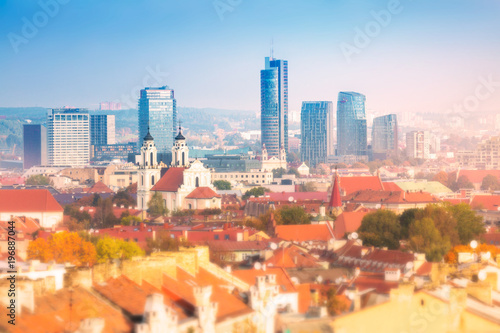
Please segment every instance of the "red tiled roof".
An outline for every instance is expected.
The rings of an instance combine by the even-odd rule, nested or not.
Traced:
[[[440,200],[426,192],[416,192],[394,191],[372,190],[361,190],[344,197],[344,200],[353,202],[380,203],[436,203]]]
[[[494,245],[498,247],[500,247],[500,232],[496,232],[494,233],[487,233],[482,235],[482,236],[487,244]]]
[[[89,193],[114,193],[112,190],[101,181],[99,181],[96,183],[90,188],[85,192]]]
[[[475,183],[482,183],[484,177],[488,175],[492,175],[500,179],[500,170],[462,170],[462,169],[457,172],[459,172],[458,177],[465,175],[469,180],[470,182]]]
[[[153,186],[152,191],[173,192],[177,192],[179,188],[183,183],[183,173],[186,168],[178,167],[170,167],[167,171],[159,181]]]
[[[250,308],[237,297],[229,292],[227,288],[227,282],[218,278],[211,273],[200,267],[197,274],[193,275],[178,267],[175,279],[165,274],[163,276],[163,283],[162,288],[172,299],[175,303],[185,309],[193,311],[195,306],[194,287],[200,286],[212,286],[212,293],[210,299],[211,302],[216,302],[218,306],[216,317],[217,317],[217,323],[229,317],[233,317],[253,312]]]
[[[223,252],[244,251],[250,251],[252,250],[257,251],[261,251],[267,249],[270,241],[265,240],[257,241],[240,241],[222,240],[224,241],[210,240],[212,241],[195,242],[196,244],[203,245],[207,245],[211,251]]]
[[[16,177],[6,177],[0,178],[0,184],[4,186],[11,186],[17,184],[24,184],[25,182],[25,181],[24,177],[20,176]]]
[[[426,276],[431,274],[433,264],[430,262],[425,262],[415,271],[416,275],[421,276]]]
[[[20,316],[16,317],[15,326],[8,324],[6,320],[0,321],[0,332],[7,332],[23,333],[27,332],[62,332],[69,331],[74,332],[78,327],[83,319],[99,317],[104,319],[105,324],[102,333],[128,332],[133,331],[133,324],[127,319],[123,313],[86,290],[81,287],[73,287],[71,291],[67,288],[40,296],[35,296],[35,313],[32,313],[25,308]],[[7,308],[2,306],[0,311],[1,317],[6,317]],[[70,326],[70,319],[73,326]],[[71,308],[68,304],[72,304]]]
[[[316,258],[294,245],[292,245],[286,248],[280,248],[274,251],[273,256],[266,260],[265,263],[269,267],[299,268],[314,268],[321,267]]]
[[[365,215],[368,214],[368,211],[361,211],[357,212],[342,212],[337,218],[334,224],[334,234],[336,239],[340,239],[344,237],[345,233],[350,233],[356,231],[361,225],[362,220]]]
[[[345,192],[346,196],[354,192],[368,189],[376,191],[383,190],[382,182],[380,181],[379,177],[375,176],[350,176],[346,177],[340,177],[340,188]]]
[[[500,210],[500,196],[498,195],[475,195],[472,199],[470,205],[473,209],[485,209],[491,211],[496,211]]]
[[[280,286],[280,290],[283,292],[295,292],[297,291],[296,287],[291,280],[289,275],[284,268],[272,267],[266,267],[266,270],[262,269],[236,270],[233,271],[233,275],[238,278],[250,285],[256,285],[256,278],[259,276],[263,276],[272,274],[276,275],[276,284]]]
[[[334,238],[333,232],[328,224],[307,224],[305,225],[282,225],[276,226],[275,234],[277,238],[281,238],[285,240],[302,242],[303,241],[327,241]]]
[[[387,191],[402,191],[402,189],[394,182],[383,182],[382,185],[383,185],[383,189]]]
[[[0,188],[0,212],[44,212],[62,212],[63,209],[59,203],[53,197],[47,189],[15,189],[1,190]]]
[[[191,199],[210,199],[215,197],[220,199],[220,195],[219,195],[209,187],[198,187],[190,193],[186,198]]]
[[[268,201],[290,201],[290,198],[292,198],[291,200],[301,201],[312,200],[317,200],[327,202],[327,192],[279,192],[273,193],[275,192],[264,193]]]
[[[94,283],[93,287],[98,293],[122,309],[130,316],[142,316],[144,313],[146,298],[153,293],[158,293],[162,294],[162,291],[146,282],[140,285],[123,275],[117,278],[112,278],[102,283]],[[175,309],[180,319],[183,319],[187,317],[182,310],[179,309],[170,298],[164,295],[164,304]]]
[[[385,274],[377,274],[363,273],[354,280],[354,284],[359,291],[361,291],[374,288],[377,293],[388,294],[391,289],[398,288],[399,282],[397,281],[385,281]]]

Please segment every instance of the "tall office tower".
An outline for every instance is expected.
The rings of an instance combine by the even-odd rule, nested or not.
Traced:
[[[316,101],[314,102],[303,102],[301,112],[301,135],[302,139],[301,150],[301,160],[309,162],[311,167],[315,166],[319,163],[326,163],[328,155],[334,155],[334,136],[335,118],[333,110],[333,105],[331,101]]]
[[[148,134],[148,128],[150,133],[155,139],[155,143],[158,153],[164,154],[170,153],[174,143],[174,138],[176,134],[176,124],[177,118],[176,101],[174,97],[174,90],[166,86],[156,88],[148,87],[140,91],[139,108],[139,148],[143,146],[143,138]]]
[[[408,157],[412,158],[425,159],[429,159],[430,148],[429,131],[413,131],[406,134],[406,152]]]
[[[116,143],[115,128],[115,115],[98,114],[96,115],[90,115],[90,129],[91,145],[97,146],[114,144]]]
[[[390,114],[374,118],[372,130],[372,143],[373,159],[385,159],[391,154],[396,154],[398,145],[398,137],[397,114]]]
[[[267,148],[268,156],[278,156],[282,145],[288,154],[288,61],[265,57],[265,69],[261,71],[260,77],[261,81],[261,142]]]
[[[48,165],[67,166],[84,166],[88,164],[90,156],[90,133],[89,126],[90,124],[88,111],[83,109],[53,109],[48,113],[47,120],[47,139]]]
[[[337,156],[351,155],[362,156],[367,155],[367,129],[365,109],[365,95],[354,92],[340,92],[338,96],[337,113]]]
[[[38,124],[23,124],[23,131],[24,169],[28,169],[34,166],[47,165],[47,130],[45,126]]]

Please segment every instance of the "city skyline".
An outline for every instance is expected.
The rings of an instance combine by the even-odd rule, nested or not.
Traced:
[[[390,2],[379,1],[372,3],[355,2],[285,3],[242,2],[226,10],[219,9],[209,2],[204,4],[151,2],[146,6],[132,4],[123,9],[116,3],[99,4],[90,1],[84,5],[70,1],[46,12],[39,4],[0,4],[3,38],[0,45],[5,51],[0,54],[1,63],[11,65],[3,67],[4,79],[0,84],[0,96],[3,106],[40,106],[51,108],[69,105],[96,109],[102,101],[120,102],[124,108],[136,106],[136,97],[141,87],[167,85],[176,88],[181,106],[259,111],[259,89],[257,69],[263,56],[269,55],[273,39],[275,58],[290,60],[290,111],[298,111],[303,100],[334,100],[338,91],[362,91],[371,98],[367,108],[387,113],[424,111],[428,112],[495,111],[500,100],[498,89],[500,74],[496,59],[500,46],[490,42],[500,29],[500,24],[496,18],[500,4],[486,1],[445,3],[402,2],[391,11]],[[140,28],[128,26],[107,15],[114,11],[144,23]],[[150,43],[174,27],[178,28],[176,34],[169,34],[169,43]],[[39,23],[31,33],[23,26],[33,24],[33,18],[47,16],[47,20]],[[87,23],[86,16],[94,23],[91,29],[79,29]],[[69,76],[79,78],[70,85],[63,84]],[[33,92],[20,98],[21,87]],[[39,89],[41,85],[58,94],[47,93]],[[260,15],[259,26],[255,22],[255,15]],[[280,16],[271,15],[280,9]],[[87,63],[84,69],[79,63]]]

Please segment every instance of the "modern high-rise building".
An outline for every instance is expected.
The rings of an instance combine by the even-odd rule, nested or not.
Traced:
[[[407,156],[411,158],[422,159],[428,159],[430,152],[430,136],[428,131],[413,131],[406,134],[406,150]]]
[[[326,163],[328,155],[335,155],[334,141],[334,137],[335,118],[333,110],[333,105],[331,101],[315,101],[313,102],[303,102],[301,112],[301,161],[309,161],[309,166],[312,167],[319,163]]]
[[[28,169],[34,166],[39,166],[47,164],[47,130],[45,126],[38,124],[23,124],[23,144],[24,156],[23,165],[24,169]]]
[[[149,132],[155,139],[155,143],[158,153],[163,154],[170,153],[174,143],[174,138],[176,134],[176,124],[177,118],[176,101],[174,97],[174,90],[166,86],[156,88],[148,87],[140,91],[139,108],[139,148],[143,146],[143,139],[147,134],[149,128]]]
[[[397,114],[390,114],[374,118],[373,122],[372,131],[372,143],[373,159],[386,159],[389,155],[397,153],[398,141],[398,135]]]
[[[340,92],[338,96],[337,111],[337,155],[342,156],[346,155],[365,156],[367,155],[367,128],[365,108],[365,96],[362,94],[354,92]]]
[[[95,146],[106,145],[111,145],[116,143],[115,126],[115,115],[98,114],[94,115],[90,115],[90,129],[91,145]]]
[[[90,155],[90,119],[88,111],[84,109],[77,109],[68,108],[64,109],[53,109],[48,113],[47,120],[47,148],[48,156],[47,160],[49,165],[66,166],[84,166],[89,163]]]
[[[288,61],[265,57],[265,69],[261,71],[260,77],[261,85],[261,142],[266,148],[269,156],[278,156],[282,145],[288,154]]]

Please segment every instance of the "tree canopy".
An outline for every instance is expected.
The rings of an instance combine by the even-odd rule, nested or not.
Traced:
[[[363,241],[363,244],[379,247],[386,247],[390,249],[399,249],[399,242],[401,234],[401,228],[398,217],[395,213],[389,210],[382,209],[368,214],[364,216],[362,223],[358,231],[360,237]]]
[[[495,191],[500,189],[500,183],[497,177],[493,176],[495,175],[488,174],[483,178],[481,186],[481,190],[491,191]]]
[[[42,175],[32,175],[25,181],[26,185],[50,185],[50,178]]]
[[[154,192],[153,196],[151,198],[148,203],[148,205],[149,213],[154,216],[158,216],[158,215],[162,216],[167,215],[169,211],[168,210],[164,205],[163,200],[163,198],[160,192]]]
[[[425,253],[428,261],[440,261],[445,253],[451,248],[450,241],[447,239],[443,239],[439,231],[434,224],[433,219],[429,217],[425,217],[418,220],[411,224],[409,231],[409,246],[413,251]]]
[[[39,238],[29,244],[27,252],[28,254],[28,259],[37,259],[43,262],[47,262],[53,260],[57,263],[64,263],[68,262],[78,266],[86,266],[93,265],[96,261],[96,250],[93,244],[84,240],[75,232],[59,232],[49,236],[47,240]]]
[[[231,184],[229,181],[223,180],[217,180],[213,182],[213,184],[217,189],[218,190],[231,190]]]
[[[245,193],[242,197],[243,200],[245,200],[253,196],[257,197],[262,196],[266,193],[264,192],[269,192],[270,190],[266,188],[262,187],[255,187],[251,189],[245,192]]]
[[[140,248],[136,242],[113,238],[106,236],[100,238],[97,242],[96,246],[97,256],[97,260],[100,264],[108,261],[112,259],[129,259],[135,256],[144,256],[144,251]]]

